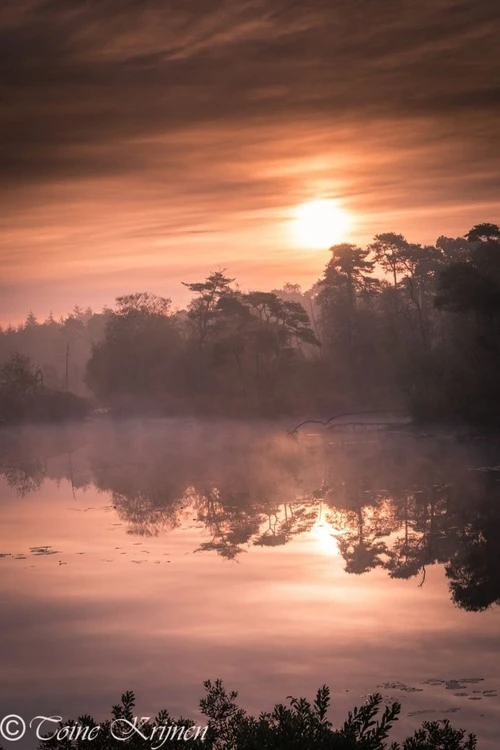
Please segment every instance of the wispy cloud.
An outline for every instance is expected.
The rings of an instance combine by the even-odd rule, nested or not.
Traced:
[[[497,3],[465,0],[383,3],[372,0],[311,0],[307,4],[285,0],[239,0],[202,4],[197,0],[103,0],[97,4],[81,0],[20,0],[3,6],[0,17],[0,68],[3,72],[3,110],[0,125],[0,193],[5,209],[0,217],[2,277],[17,288],[21,306],[24,279],[72,279],[84,271],[124,278],[129,267],[131,285],[138,267],[152,268],[151,283],[156,283],[159,267],[176,276],[179,253],[188,268],[198,265],[201,273],[220,258],[231,261],[252,280],[260,263],[262,283],[272,285],[283,275],[278,266],[306,281],[320,272],[312,257],[293,255],[282,227],[291,205],[320,193],[339,196],[358,217],[354,230],[359,241],[384,228],[419,234],[427,242],[438,232],[461,233],[469,220],[495,219],[500,161],[497,133],[500,102]]]

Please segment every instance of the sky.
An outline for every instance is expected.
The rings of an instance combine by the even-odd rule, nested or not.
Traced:
[[[396,231],[415,242],[432,243],[439,235],[460,236],[479,221],[499,222],[500,19],[496,0],[230,0],[5,0],[0,6],[0,320],[17,322],[31,309],[39,316],[64,313],[77,304],[98,309],[121,294],[144,290],[168,296],[179,306],[187,302],[182,281],[197,281],[222,267],[246,289],[270,289],[292,281],[308,287],[318,279],[328,259],[328,248],[309,247],[293,232],[295,210],[307,201],[333,199],[351,219],[341,240],[365,245],[377,232]]]

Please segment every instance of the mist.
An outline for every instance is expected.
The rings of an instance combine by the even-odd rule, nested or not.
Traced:
[[[417,245],[394,233],[379,234],[365,248],[343,243],[330,248],[331,257],[318,281],[308,291],[293,283],[271,291],[245,291],[224,271],[214,271],[202,280],[183,283],[191,298],[186,310],[175,310],[169,298],[139,291],[116,298],[115,306],[96,312],[78,307],[58,321],[51,316],[41,323],[31,312],[23,325],[7,328],[0,333],[0,416],[7,422],[76,418],[106,410],[109,414],[204,415],[273,418],[286,415],[330,416],[344,412],[400,410],[418,421],[486,425],[498,424],[500,396],[498,381],[500,306],[500,230],[495,224],[478,224],[462,238],[439,237],[434,245]]]

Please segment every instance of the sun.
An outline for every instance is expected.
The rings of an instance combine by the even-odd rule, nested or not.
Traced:
[[[295,242],[304,248],[313,249],[328,249],[333,245],[344,241],[347,232],[351,224],[351,219],[349,213],[339,205],[338,201],[331,199],[318,199],[301,204],[295,209],[292,232]]]

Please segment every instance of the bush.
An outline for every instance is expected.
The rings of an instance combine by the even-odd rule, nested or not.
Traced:
[[[382,708],[382,696],[378,694],[371,695],[364,705],[349,712],[347,719],[340,728],[335,729],[327,717],[330,701],[330,692],[327,686],[320,687],[312,704],[303,698],[289,698],[287,705],[277,704],[271,712],[264,712],[257,717],[250,715],[236,704],[237,693],[227,691],[220,679],[203,683],[206,693],[200,702],[201,713],[207,718],[205,735],[183,740],[183,746],[189,750],[475,750],[476,738],[450,726],[448,721],[425,722],[420,729],[401,743],[386,741],[393,724],[399,716],[401,705],[396,702]],[[119,750],[124,747],[136,750],[179,747],[179,737],[160,740],[159,727],[194,727],[194,722],[182,718],[174,719],[165,711],[161,711],[154,720],[140,725],[140,733],[129,729],[134,722],[135,695],[128,691],[121,697],[121,703],[113,707],[111,720],[102,723],[92,745],[93,750]],[[54,738],[40,742],[39,750],[80,750],[89,746],[89,739]],[[128,739],[114,739],[110,732],[112,721],[128,729]],[[76,725],[97,727],[96,721],[89,716],[81,716]],[[75,726],[75,722],[60,724],[60,728]]]

